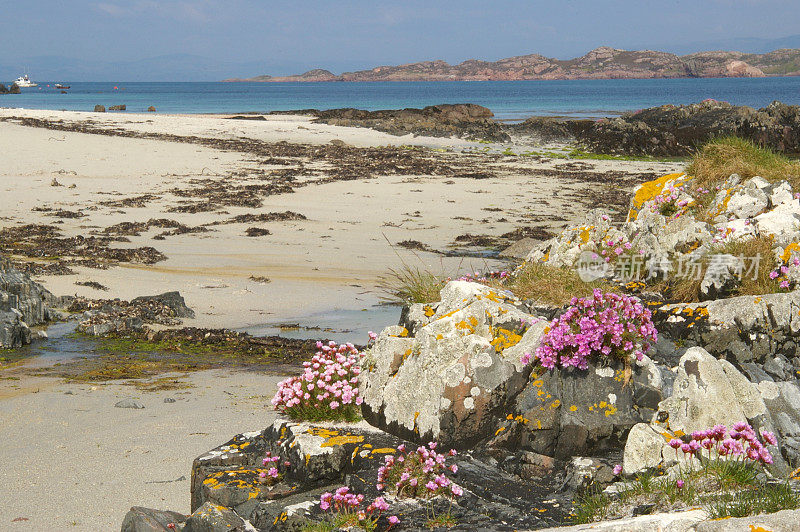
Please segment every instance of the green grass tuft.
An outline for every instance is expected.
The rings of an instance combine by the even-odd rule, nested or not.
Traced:
[[[733,173],[739,174],[743,180],[759,176],[771,182],[786,180],[797,190],[800,185],[800,164],[770,150],[758,146],[749,140],[731,136],[716,138],[704,145],[692,158],[686,170],[687,174],[694,177],[694,186],[702,186],[711,190],[725,181]]]

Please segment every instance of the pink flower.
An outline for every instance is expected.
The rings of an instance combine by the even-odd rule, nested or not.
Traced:
[[[388,522],[393,525],[394,525],[400,522],[399,518],[395,515],[393,515],[388,517]]]
[[[679,479],[680,480],[677,480],[676,484],[678,488],[683,488],[684,486],[684,481]]]
[[[619,464],[616,464],[613,469],[613,473],[615,476],[619,476],[622,472],[623,470],[623,466]]]

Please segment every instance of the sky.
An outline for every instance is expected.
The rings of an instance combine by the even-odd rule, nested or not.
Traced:
[[[627,49],[649,48],[684,53],[720,44],[757,48],[772,39],[800,35],[800,3],[796,0],[481,0],[396,0],[391,2],[379,0],[50,0],[0,1],[0,73],[5,69],[76,69],[88,75],[118,74],[113,65],[150,60],[154,80],[170,73],[163,70],[171,64],[179,70],[197,69],[197,79],[225,74],[231,76],[276,75],[298,73],[313,68],[325,68],[335,72],[440,58],[452,63],[471,58],[494,60],[504,57],[534,53],[561,58],[576,57],[602,44]]]

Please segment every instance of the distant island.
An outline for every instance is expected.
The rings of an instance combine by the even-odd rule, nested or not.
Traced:
[[[561,60],[534,54],[507,58],[492,62],[472,59],[453,65],[441,60],[420,62],[394,66],[381,66],[370,69],[336,75],[325,69],[314,69],[299,75],[281,76],[260,75],[250,78],[225,79],[228,82],[319,82],[342,81],[473,81],[498,80],[612,79],[693,78],[789,76],[800,75],[800,49],[782,49],[764,54],[750,54],[732,51],[709,51],[680,56],[665,52],[647,50],[629,51],[607,47],[599,47],[578,58],[567,60]]]

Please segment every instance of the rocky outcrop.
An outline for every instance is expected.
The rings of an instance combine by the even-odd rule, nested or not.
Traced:
[[[409,134],[442,137],[456,136],[496,141],[507,141],[510,137],[502,126],[493,120],[493,113],[487,108],[473,104],[442,104],[419,109],[411,108],[395,110],[368,111],[350,108],[326,110],[322,111],[313,109],[293,111],[281,111],[273,114],[309,114],[316,117],[316,121],[332,125],[354,127],[366,127],[400,136]]]
[[[29,276],[14,269],[0,259],[0,348],[11,348],[29,344],[31,340],[31,332],[29,327],[42,324],[50,319],[50,312],[48,305],[53,303],[57,299],[39,284],[31,280]]]
[[[95,300],[83,298],[74,298],[69,307],[71,312],[83,312],[77,328],[83,332],[93,335],[103,335],[115,332],[141,331],[146,324],[175,325],[180,325],[183,318],[194,318],[196,313],[186,305],[185,301],[179,292],[174,291],[154,296],[142,296],[135,298],[129,302],[117,299],[113,300]]]
[[[704,52],[681,56],[653,50],[629,51],[604,46],[593,50],[581,57],[567,60],[561,60],[534,54],[511,57],[492,62],[472,59],[453,65],[441,60],[419,62],[394,66],[381,66],[366,70],[344,73],[337,76],[326,70],[316,69],[299,75],[274,77],[265,75],[244,79],[229,79],[224,81],[292,82],[303,81],[446,81],[471,80],[586,79],[683,78],[698,77],[762,77],[768,75],[791,75],[800,73],[797,67],[800,50],[780,50],[766,54],[745,54],[738,52]]]
[[[800,107],[776,102],[760,109],[743,106],[734,106],[726,102],[708,100],[703,102],[684,106],[668,105],[629,112],[618,117],[604,119],[599,121],[569,120],[541,117],[533,117],[520,124],[507,126],[512,132],[546,142],[556,140],[579,142],[588,150],[599,153],[663,156],[686,156],[713,138],[728,135],[733,135],[752,140],[756,143],[782,153],[800,153]]]
[[[16,83],[12,83],[10,87],[7,88],[4,84],[0,84],[0,95],[3,94],[20,94],[20,88]]]

